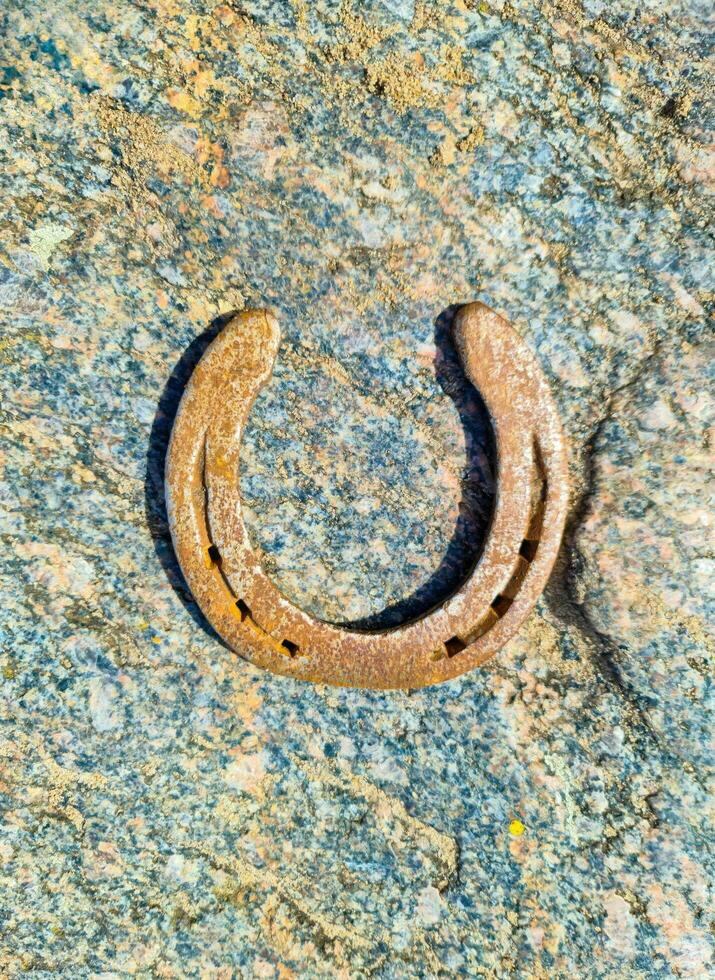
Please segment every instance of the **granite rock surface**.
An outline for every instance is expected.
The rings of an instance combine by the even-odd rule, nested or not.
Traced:
[[[516,0],[316,0],[5,1],[0,8],[1,605],[0,610],[0,977],[286,978],[290,977],[703,978],[712,975],[712,442],[712,64],[713,7],[699,0]],[[477,298],[506,315],[532,346],[552,383],[571,446],[573,506],[562,558],[539,605],[518,636],[483,670],[417,694],[346,691],[291,682],[259,671],[222,646],[190,599],[173,558],[163,502],[163,460],[174,411],[191,368],[232,310],[267,304],[280,316],[284,338],[274,377],[254,407],[241,476],[251,534],[277,584],[295,601],[326,620],[394,624],[444,598],[478,556],[499,476],[488,417],[460,374],[448,336],[454,305]]]

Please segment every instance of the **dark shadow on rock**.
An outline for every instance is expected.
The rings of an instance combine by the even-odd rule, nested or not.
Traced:
[[[423,616],[443,602],[456,591],[474,568],[482,553],[492,515],[494,500],[494,475],[496,471],[496,452],[493,428],[485,405],[477,390],[464,373],[453,339],[453,322],[460,305],[454,305],[442,312],[435,322],[436,376],[439,385],[455,404],[464,430],[466,463],[462,480],[458,519],[452,536],[439,566],[426,582],[410,595],[373,615],[339,624],[354,629],[372,631],[393,628]]]
[[[174,551],[169,529],[165,498],[165,461],[172,427],[184,389],[194,369],[208,346],[235,314],[231,313],[216,318],[207,329],[188,346],[172,371],[159,400],[150,435],[146,462],[145,485],[145,513],[157,556],[172,587],[196,623],[210,636],[225,645],[198,607],[184,579]]]

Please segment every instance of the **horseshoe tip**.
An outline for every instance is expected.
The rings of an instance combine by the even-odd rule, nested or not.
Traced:
[[[278,318],[275,312],[270,308],[262,308],[261,310],[257,311],[263,314],[266,324],[272,329],[278,329]]]
[[[497,336],[507,342],[517,340],[519,335],[507,319],[482,302],[476,301],[461,306],[455,315],[453,331],[455,340],[459,349],[464,354],[472,347]]]
[[[258,309],[249,309],[236,313],[223,330],[233,335],[239,335],[244,338],[247,334],[252,334],[257,341],[268,341],[270,345],[276,349],[280,343],[281,335],[278,319],[275,313],[270,308],[262,308]]]
[[[455,330],[462,330],[468,325],[473,329],[478,329],[487,324],[493,324],[496,319],[504,323],[508,322],[495,311],[484,303],[476,301],[462,305],[458,310],[455,317]]]
[[[490,307],[480,301],[473,301],[460,306],[457,312],[457,318],[463,318],[478,315],[493,314],[494,312]]]

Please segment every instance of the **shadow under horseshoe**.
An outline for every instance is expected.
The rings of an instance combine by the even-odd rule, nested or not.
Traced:
[[[378,612],[358,620],[340,622],[343,627],[369,631],[389,629],[424,615],[454,593],[478,562],[485,543],[494,502],[494,477],[496,458],[494,435],[488,413],[478,392],[465,375],[452,339],[452,324],[459,305],[454,305],[442,312],[435,322],[436,378],[441,388],[455,404],[464,430],[466,464],[461,486],[458,518],[450,541],[439,565],[427,581],[410,595]],[[173,370],[162,392],[152,426],[147,453],[145,483],[145,513],[157,556],[172,587],[197,625],[228,649],[201,611],[187,586],[173,549],[166,508],[164,468],[171,431],[184,389],[194,369],[209,345],[235,314],[230,312],[217,318],[186,349]]]
[[[194,339],[186,349],[173,369],[160,397],[150,433],[147,455],[144,487],[145,493],[145,514],[156,554],[173,589],[197,625],[212,638],[218,640],[226,649],[230,648],[216,632],[203,614],[188,588],[174,552],[168,521],[165,491],[165,462],[173,424],[184,390],[196,366],[210,344],[235,314],[231,312],[213,320],[207,330]]]

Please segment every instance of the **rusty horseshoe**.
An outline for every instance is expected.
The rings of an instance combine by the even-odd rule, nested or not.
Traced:
[[[498,477],[491,523],[481,557],[460,587],[443,603],[425,615],[390,630],[368,632],[348,629],[313,618],[286,599],[269,579],[251,545],[243,519],[239,479],[241,440],[254,399],[271,374],[281,337],[276,316],[265,310],[249,310],[234,317],[206,350],[187,384],[174,422],[166,463],[167,510],[175,550],[188,586],[209,622],[232,649],[256,665],[296,678],[342,686],[386,689],[423,687],[453,678],[487,660],[516,632],[546,585],[560,545],[568,502],[566,449],[559,417],[545,377],[529,349],[508,322],[483,304],[473,303],[461,308],[455,317],[454,337],[464,371],[483,397],[495,431]]]

